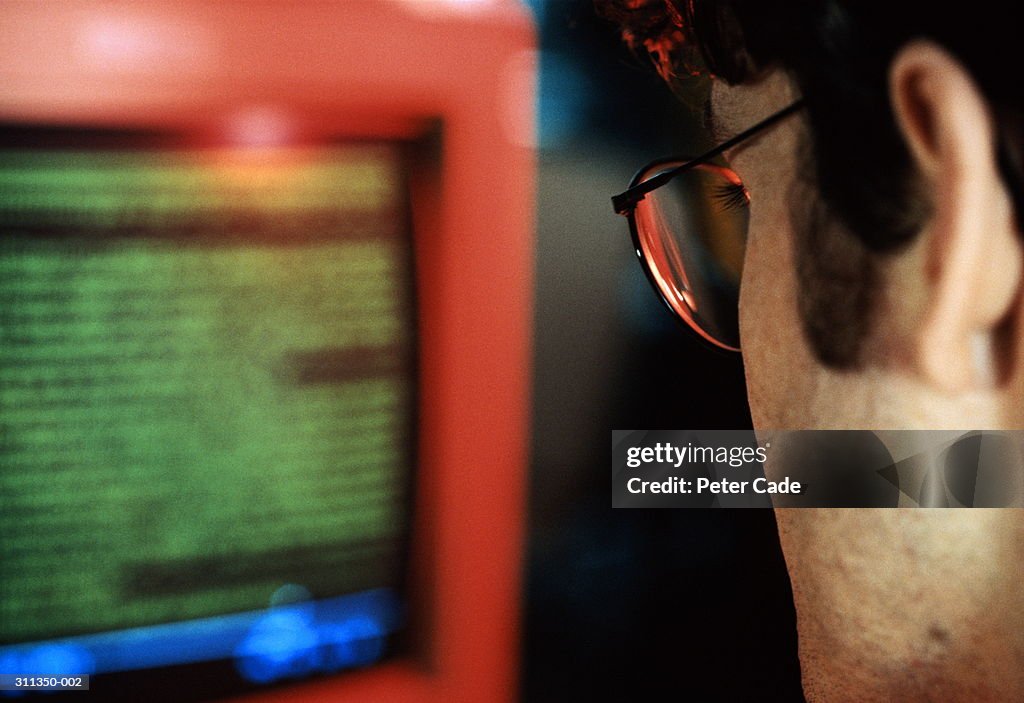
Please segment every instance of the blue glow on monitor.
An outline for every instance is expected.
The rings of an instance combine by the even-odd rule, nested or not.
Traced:
[[[328,673],[372,664],[382,657],[386,637],[401,627],[401,603],[392,589],[375,589],[335,598],[273,606],[269,609],[133,629],[0,647],[0,674],[52,675],[100,674],[221,660],[234,660],[239,673],[247,680],[259,684],[317,673]]]

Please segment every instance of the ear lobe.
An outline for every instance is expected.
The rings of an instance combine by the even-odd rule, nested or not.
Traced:
[[[902,49],[894,59],[890,70],[890,94],[897,122],[923,180],[932,205],[932,216],[920,236],[924,238],[924,270],[918,272],[918,285],[924,287],[925,312],[915,339],[918,370],[932,385],[947,392],[960,392],[990,385],[1003,369],[1000,325],[1017,302],[1021,281],[1022,253],[1009,198],[999,174],[995,154],[994,131],[986,100],[965,68],[945,50],[928,42],[913,42]]]

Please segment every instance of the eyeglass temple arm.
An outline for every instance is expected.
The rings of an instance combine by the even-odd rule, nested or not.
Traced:
[[[622,215],[628,215],[644,197],[648,193],[663,185],[676,176],[714,158],[795,112],[803,107],[805,101],[801,98],[774,114],[715,147],[707,152],[676,167],[636,184],[637,179],[661,163],[684,160],[679,158],[661,158],[646,165],[633,177],[633,185],[624,192],[612,197],[612,203],[615,213]]]

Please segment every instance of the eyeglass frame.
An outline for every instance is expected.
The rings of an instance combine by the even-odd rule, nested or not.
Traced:
[[[637,205],[649,193],[663,186],[678,176],[699,166],[707,164],[727,151],[803,108],[805,100],[801,98],[696,158],[676,156],[659,158],[644,165],[633,177],[626,191],[612,197],[614,213],[628,217],[634,249],[649,282],[672,315],[704,339],[719,348],[739,353],[739,348],[728,345],[716,339],[697,324],[682,317],[667,298],[658,284],[649,262],[643,254],[635,214]],[[1021,172],[1020,162],[1009,148],[1005,135],[997,134],[996,153],[997,167],[1009,192],[1017,218],[1024,212],[1024,177]],[[680,165],[642,181],[643,175],[663,164],[682,161]]]
[[[749,139],[801,109],[805,101],[801,98],[768,117],[695,158],[674,156],[660,158],[646,164],[633,175],[627,190],[612,197],[612,204],[616,213],[628,218],[634,248],[649,282],[665,305],[677,319],[683,322],[703,339],[724,350],[736,352],[740,350],[717,339],[694,322],[687,320],[676,310],[658,284],[652,265],[644,255],[635,215],[637,206],[647,194],[665,185],[678,176],[714,160],[730,149]],[[682,162],[682,164],[641,181],[643,176],[660,166],[671,162]]]

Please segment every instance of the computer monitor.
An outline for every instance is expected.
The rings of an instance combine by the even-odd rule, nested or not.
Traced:
[[[530,331],[532,31],[522,7],[502,0],[341,0],[337,2],[4,3],[0,11],[0,528],[0,698],[187,701],[228,697],[272,701],[501,701],[515,698]],[[12,678],[74,678],[88,673],[90,692],[32,692]]]

